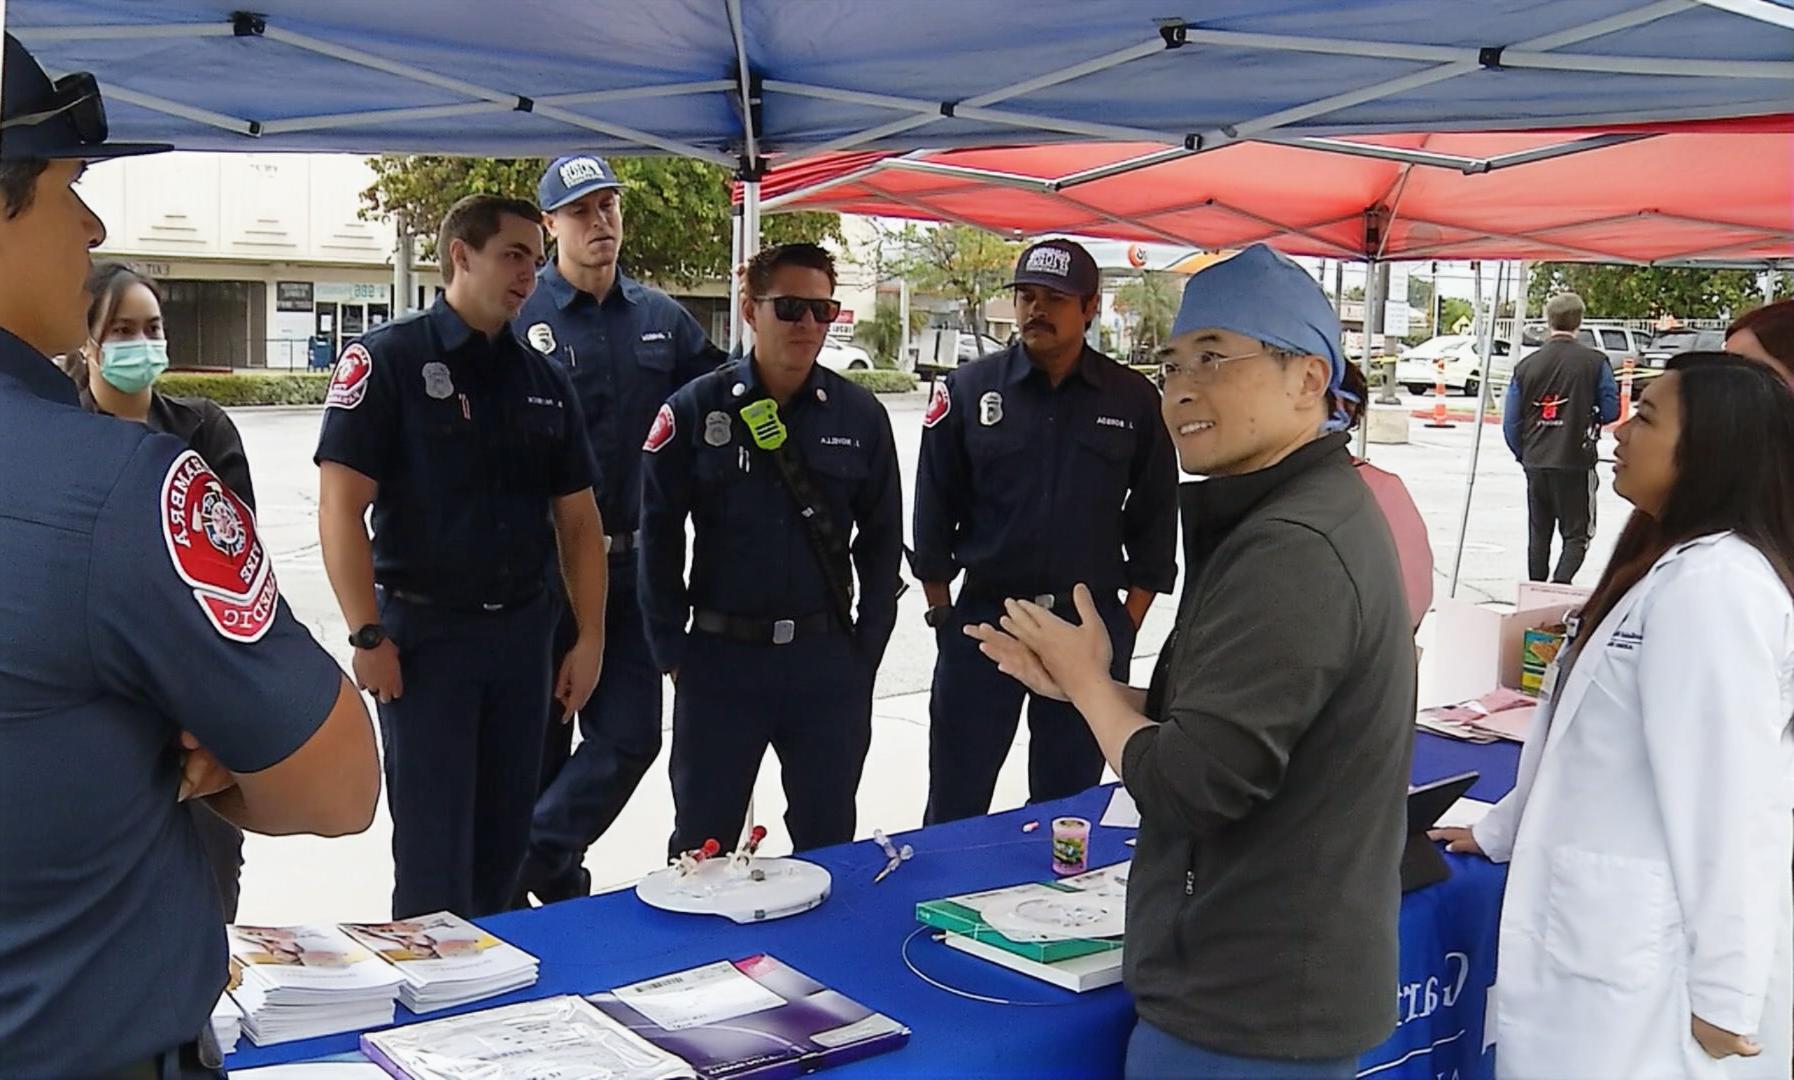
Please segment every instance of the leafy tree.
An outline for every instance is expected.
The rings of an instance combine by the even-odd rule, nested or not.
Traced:
[[[1535,267],[1529,294],[1529,310],[1538,313],[1549,296],[1573,290],[1584,300],[1589,317],[1641,319],[1669,315],[1682,319],[1728,318],[1764,302],[1755,272],[1746,270],[1656,267],[1571,263],[1544,263]]]
[[[878,298],[872,319],[858,323],[855,332],[855,340],[872,354],[876,367],[897,369],[899,352],[903,342],[901,306],[898,301],[887,296]],[[913,334],[926,327],[928,318],[927,311],[911,309],[909,331]]]
[[[623,264],[632,275],[664,285],[685,285],[726,277],[729,267],[732,229],[729,172],[707,163],[676,157],[615,158],[610,162],[625,185]],[[368,160],[376,179],[362,194],[363,218],[400,218],[422,239],[423,257],[433,260],[437,225],[454,201],[478,192],[534,199],[536,184],[547,162],[543,158],[503,159],[425,155],[386,155]],[[762,219],[763,242],[772,244],[802,240],[842,240],[838,216],[829,212],[768,215]]]
[[[1440,301],[1440,325],[1436,332],[1437,336],[1458,333],[1461,324],[1467,333],[1469,328],[1475,321],[1475,312],[1472,303],[1466,299],[1455,297],[1443,297]]]
[[[1162,344],[1169,336],[1180,301],[1178,277],[1163,271],[1144,271],[1139,277],[1124,284],[1116,291],[1114,303],[1117,310],[1134,317],[1136,324],[1134,337],[1136,345],[1150,350]]]
[[[909,225],[896,236],[901,256],[894,270],[907,279],[916,292],[955,299],[965,308],[966,317],[975,333],[986,333],[983,309],[985,302],[1006,286],[1010,279],[1022,246],[980,229],[956,224],[929,227]]]

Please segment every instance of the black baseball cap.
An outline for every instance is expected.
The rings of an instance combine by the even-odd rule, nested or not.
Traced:
[[[1024,250],[1018,260],[1010,286],[1027,284],[1042,286],[1065,294],[1082,298],[1096,294],[1100,286],[1100,274],[1093,257],[1078,243],[1063,239],[1051,239],[1034,244]]]
[[[0,92],[0,159],[98,160],[173,150],[168,144],[107,143],[108,127],[99,86],[92,74],[80,71],[52,81],[35,59],[12,34],[4,34],[4,69]]]

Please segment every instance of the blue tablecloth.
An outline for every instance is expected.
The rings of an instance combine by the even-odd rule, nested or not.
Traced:
[[[480,921],[494,933],[541,958],[540,982],[524,991],[478,1003],[465,1011],[556,994],[589,993],[716,960],[768,953],[913,1029],[905,1049],[831,1071],[832,1076],[1118,1077],[1134,1017],[1130,998],[1120,986],[1077,996],[950,949],[915,931],[914,906],[922,900],[1049,877],[1049,818],[1066,813],[1099,820],[1111,792],[1101,787],[1061,801],[921,830],[902,836],[916,851],[913,859],[876,886],[871,883],[885,856],[869,841],[807,854],[834,874],[833,894],[822,908],[802,916],[751,926],[661,912],[641,903],[627,890]],[[1451,856],[1452,878],[1406,896],[1401,915],[1400,1027],[1384,1046],[1363,1057],[1364,1073],[1380,1080],[1491,1077],[1493,1060],[1483,1047],[1486,992],[1493,979],[1497,920],[1504,870],[1480,859]],[[1473,746],[1422,733],[1417,738],[1413,779],[1421,783],[1475,768],[1483,775],[1472,797],[1495,800],[1513,784],[1519,748],[1509,745]],[[233,1068],[312,1059],[354,1050],[357,1036],[344,1035],[239,1051],[229,1059]],[[1128,859],[1130,830],[1094,827],[1090,855],[1093,867]],[[908,960],[939,983],[1017,1004],[986,1004],[936,989],[908,970]],[[1021,831],[1028,820],[1043,823],[1034,833]]]

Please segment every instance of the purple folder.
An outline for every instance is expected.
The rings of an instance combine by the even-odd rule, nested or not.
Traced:
[[[820,1069],[858,1060],[900,1048],[909,1040],[910,1029],[832,990],[770,956],[758,955],[732,962],[734,968],[782,1000],[782,1004],[720,1022],[667,1030],[612,991],[588,996],[587,1000],[640,1036],[690,1063],[705,1080],[783,1080]]]

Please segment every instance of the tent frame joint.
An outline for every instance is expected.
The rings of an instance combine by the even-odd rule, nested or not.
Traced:
[[[519,95],[513,107],[513,111],[528,113],[533,113],[535,109],[535,100],[531,97]]]
[[[233,36],[240,38],[264,36],[267,28],[267,15],[248,11],[235,11],[230,16]]]
[[[1485,46],[1478,49],[1478,63],[1484,70],[1497,71],[1505,70],[1502,63],[1502,59],[1506,46]]]
[[[1179,49],[1187,44],[1189,26],[1186,22],[1178,21],[1165,21],[1160,24],[1159,32],[1165,43],[1165,47],[1169,50]]]

